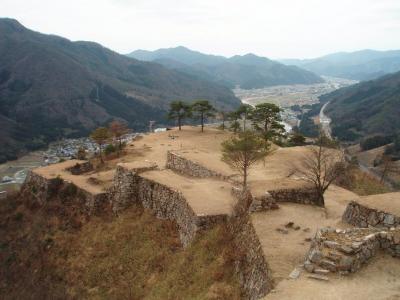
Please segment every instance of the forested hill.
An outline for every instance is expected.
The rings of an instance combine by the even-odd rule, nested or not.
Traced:
[[[264,57],[257,56],[253,54],[239,55],[228,58],[221,56],[211,55],[200,53],[181,46],[174,48],[161,49],[154,51],[137,50],[127,55],[143,61],[150,61],[157,62],[171,69],[182,71],[200,78],[211,80],[231,88],[238,86],[244,89],[261,88],[269,86],[291,84],[310,84],[323,82],[322,78],[309,71],[300,68],[295,66],[287,66]]]
[[[363,82],[346,88],[340,89],[329,94],[322,96],[321,101],[331,101],[327,107],[326,113],[332,118],[333,134],[342,140],[349,141],[376,134],[391,135],[400,132],[400,72],[388,75],[375,80]]]
[[[13,19],[0,19],[0,124],[1,128],[0,141],[0,160],[13,157],[22,149],[34,149],[62,136],[75,136],[85,134],[95,127],[106,123],[115,118],[125,119],[134,129],[143,129],[149,119],[165,122],[165,111],[170,101],[178,99],[186,100],[207,99],[217,106],[223,106],[227,109],[238,106],[240,102],[229,89],[206,80],[199,79],[182,72],[168,69],[159,64],[139,61],[119,54],[92,42],[72,42],[64,38],[52,35],[46,35],[29,30]]]

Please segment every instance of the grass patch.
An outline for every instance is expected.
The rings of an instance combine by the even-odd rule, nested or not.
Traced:
[[[121,299],[240,299],[240,289],[234,274],[232,261],[229,257],[232,247],[232,238],[224,226],[218,226],[202,234],[195,242],[185,249],[181,246],[175,224],[169,221],[156,219],[151,213],[138,207],[134,207],[125,211],[118,217],[93,217],[89,220],[85,220],[77,215],[78,210],[60,211],[61,207],[55,207],[57,201],[50,201],[50,207],[35,208],[32,212],[24,203],[17,197],[12,201],[5,201],[0,204],[0,299],[44,299],[48,298]],[[81,226],[74,226],[77,217]]]
[[[362,196],[392,192],[391,188],[385,185],[375,178],[366,173],[362,171],[356,166],[349,166],[346,171],[346,172],[342,177],[338,179],[337,184],[342,187],[350,190],[358,195]]]

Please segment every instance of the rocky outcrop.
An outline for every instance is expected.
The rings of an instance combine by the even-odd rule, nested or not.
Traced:
[[[364,206],[355,201],[351,201],[348,205],[342,217],[343,221],[361,228],[371,227],[383,227],[388,228],[396,226],[400,226],[400,217],[393,214],[382,211]]]
[[[167,153],[167,160],[166,167],[178,173],[189,176],[201,178],[213,177],[218,178],[224,180],[228,180],[230,176],[225,176],[217,172],[208,169],[200,164],[190,160],[175,152],[169,151]]]
[[[400,228],[392,228],[388,230],[369,228],[359,228],[343,230],[328,228],[318,230],[313,241],[304,266],[307,271],[318,273],[338,272],[344,275],[358,270],[370,259],[377,254],[378,250],[382,249],[388,252],[395,257],[400,257]]]

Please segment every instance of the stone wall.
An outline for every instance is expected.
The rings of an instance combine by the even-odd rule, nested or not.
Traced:
[[[260,243],[251,221],[251,217],[246,212],[253,200],[250,192],[244,192],[239,188],[234,188],[232,192],[238,200],[238,208],[241,204],[242,209],[236,208],[234,216],[222,215],[196,215],[181,192],[140,175],[140,170],[122,166],[118,166],[115,174],[113,186],[105,194],[92,195],[84,190],[79,189],[80,195],[84,195],[83,207],[90,213],[95,213],[109,207],[116,213],[134,204],[139,204],[152,211],[158,218],[171,220],[176,222],[182,243],[185,247],[193,240],[199,231],[210,229],[217,224],[227,224],[233,235],[235,247],[235,269],[243,291],[245,299],[258,299],[264,296],[271,290],[273,285],[271,275]],[[23,188],[33,195],[42,204],[48,199],[49,189],[51,180],[32,172],[28,176]]]
[[[48,197],[48,190],[49,180],[44,177],[37,174],[32,171],[28,171],[28,173],[24,183],[21,188],[21,192],[28,193],[36,200],[36,202],[42,205],[47,201]]]
[[[376,255],[380,249],[387,251],[394,257],[400,257],[400,228],[393,228],[386,230],[371,228],[358,228],[343,230],[328,228],[318,230],[313,241],[304,266],[307,271],[317,273],[338,272],[344,275],[358,270],[371,258]]]
[[[249,209],[251,213],[252,212],[256,212],[265,211],[273,209],[277,209],[280,207],[279,206],[276,201],[269,192],[266,192],[265,195],[258,197],[254,197],[253,201]]]
[[[271,196],[276,202],[289,202],[301,204],[310,204],[317,205],[318,201],[317,195],[312,187],[306,187],[302,188],[290,188],[282,189],[268,190],[268,192]]]
[[[208,229],[216,225],[227,221],[228,215],[212,215],[200,216],[196,215],[185,199],[182,193],[172,188],[141,176],[133,170],[129,170],[123,167],[119,166],[116,171],[114,179],[114,185],[110,190],[109,197],[113,211],[117,212],[126,208],[134,203],[140,204],[144,207],[153,211],[156,217],[163,219],[168,219],[176,222],[180,236],[181,241],[184,246],[188,245],[194,238],[198,231]]]
[[[273,284],[272,276],[265,257],[263,250],[252,223],[251,218],[244,210],[252,203],[251,194],[238,188],[232,188],[232,194],[238,199],[237,206],[234,210],[235,214],[230,218],[229,227],[232,232],[234,239],[235,250],[238,255],[235,262],[235,270],[246,299],[258,299],[264,296],[273,289]]]
[[[203,166],[198,163],[192,161],[174,152],[168,151],[167,154],[167,160],[166,167],[178,173],[183,174],[189,176],[203,178],[211,177],[215,177],[224,180],[228,180],[230,176],[225,176],[217,172],[210,170]]]
[[[360,204],[355,201],[351,201],[348,205],[342,217],[343,221],[361,228],[371,227],[382,227],[389,228],[395,226],[400,226],[400,217],[389,213],[364,206]]]
[[[128,207],[137,200],[136,194],[137,192],[137,175],[134,170],[130,170],[121,166],[117,166],[116,172],[114,176],[113,182],[113,186],[109,190],[109,199],[113,212],[116,213],[123,210]]]
[[[40,205],[44,205],[47,201],[51,200],[52,188],[54,184],[67,185],[71,185],[72,183],[65,181],[60,178],[55,178],[49,179],[36,173],[30,170],[26,179],[21,189],[21,192],[29,195],[33,199]],[[106,193],[93,194],[85,190],[75,186],[79,200],[83,203],[82,207],[82,211],[89,215],[93,214],[97,214],[102,212],[107,209],[108,205],[108,198]]]

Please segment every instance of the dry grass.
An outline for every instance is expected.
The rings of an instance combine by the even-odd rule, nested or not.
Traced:
[[[391,189],[380,182],[375,178],[369,175],[362,171],[358,168],[353,166],[349,166],[345,174],[336,182],[336,184],[353,192],[361,196],[371,195],[384,193],[391,192]]]
[[[218,227],[206,232],[185,250],[181,247],[175,225],[169,221],[156,219],[152,214],[137,207],[130,208],[118,217],[93,217],[89,220],[76,213],[72,206],[57,204],[58,200],[53,200],[48,206],[39,208],[33,206],[29,208],[17,196],[0,203],[0,299],[55,299],[59,298],[110,299],[240,299],[240,291],[234,275],[232,261],[230,260],[231,238],[224,227]]]

